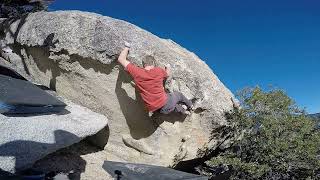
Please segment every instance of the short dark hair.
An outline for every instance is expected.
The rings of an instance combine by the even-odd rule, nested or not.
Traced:
[[[148,66],[155,66],[155,60],[153,56],[149,55],[148,55],[146,56],[145,56],[142,62],[143,67]]]

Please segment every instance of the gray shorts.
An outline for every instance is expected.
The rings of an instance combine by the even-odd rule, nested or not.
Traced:
[[[159,112],[163,114],[168,114],[172,112],[179,112],[183,113],[185,110],[181,105],[183,104],[187,106],[187,108],[191,108],[192,104],[192,102],[185,97],[181,92],[172,92],[167,94],[168,97],[167,102],[163,107],[159,109]]]

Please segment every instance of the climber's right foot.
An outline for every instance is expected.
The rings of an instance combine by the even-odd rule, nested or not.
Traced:
[[[186,105],[182,105],[182,107],[184,110],[182,113],[182,114],[187,115],[191,115],[191,111]]]
[[[186,115],[191,115],[191,112],[189,111],[184,111],[183,114]]]

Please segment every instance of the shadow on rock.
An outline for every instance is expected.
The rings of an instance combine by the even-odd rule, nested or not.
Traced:
[[[121,70],[120,68],[119,73],[117,80],[115,91],[122,112],[126,120],[128,127],[129,127],[131,136],[135,139],[139,140],[139,139],[148,137],[154,133],[157,128],[152,121],[152,120],[149,116],[147,110],[146,110],[143,102],[137,89],[135,89],[135,97],[136,99],[131,98],[123,87],[124,82],[125,83],[130,83],[131,79],[127,73],[122,69]]]
[[[57,151],[57,152],[53,153],[38,161],[33,165],[33,169],[36,169],[46,173],[47,180],[54,177],[58,179],[63,178],[73,180],[81,180],[81,173],[85,171],[86,165],[86,161],[80,156],[96,152],[101,151],[101,149],[97,147],[91,145],[85,140],[80,142],[69,147]]]
[[[72,113],[66,109],[64,109],[64,107],[59,108],[61,109],[56,108],[61,112],[47,112],[26,114],[3,114],[4,116],[9,117],[32,117],[37,116],[52,115],[52,114],[60,116],[58,115],[66,115]],[[40,109],[44,109],[46,108],[40,107],[38,108]]]
[[[0,179],[3,180],[1,179],[8,180],[19,180],[22,178],[20,178],[17,176],[16,176],[13,174],[5,171],[0,168]]]
[[[159,125],[166,121],[167,122],[174,124],[176,122],[184,122],[187,117],[188,116],[180,113],[174,112],[173,112],[169,114],[162,114],[158,111],[154,113],[152,117],[153,121]]]
[[[9,173],[5,174],[4,171],[9,171],[16,172],[19,176],[19,173],[28,168],[37,160],[42,158],[48,154],[64,147],[67,144],[72,144],[75,142],[79,142],[81,139],[77,136],[73,134],[66,131],[59,130],[54,131],[55,143],[43,143],[31,141],[20,140],[6,143],[0,146],[0,157],[8,157],[7,159],[8,163],[4,164],[0,163],[3,169],[1,174],[8,176],[12,175]],[[76,172],[79,172],[79,169],[84,169],[86,162],[79,156],[75,156],[66,162],[66,159],[58,159],[49,163],[53,166],[62,162],[70,163],[67,167],[69,168],[68,171],[77,170]],[[80,179],[80,173],[79,175],[75,175],[72,179]],[[72,166],[73,163],[76,166]],[[13,159],[10,158],[13,157]]]

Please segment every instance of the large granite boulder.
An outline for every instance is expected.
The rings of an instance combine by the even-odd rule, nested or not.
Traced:
[[[224,112],[231,110],[233,105],[232,101],[233,95],[223,84],[206,64],[194,54],[170,40],[162,39],[130,23],[97,14],[77,11],[59,11],[55,12],[43,12],[33,13],[20,19],[9,19],[0,24],[3,31],[2,37],[13,51],[12,55],[7,55],[6,62],[33,81],[47,86],[56,91],[59,95],[107,116],[109,120],[110,138],[105,148],[108,160],[123,161],[167,166],[174,165],[179,161],[194,159],[199,155],[199,151],[208,147],[215,148],[225,141],[225,134],[217,130],[215,136],[211,136],[212,129],[216,129],[227,124],[224,116]],[[124,46],[124,41],[131,43],[132,47],[128,59],[137,65],[141,65],[142,59],[149,54],[155,58],[159,66],[170,64],[172,68],[172,78],[166,82],[167,91],[180,91],[194,101],[196,109],[191,116],[183,116],[178,114],[164,115],[155,114],[150,118],[135,88],[131,78],[116,61],[117,57]]]
[[[69,101],[66,101],[67,106],[65,110],[59,113],[54,114],[20,115],[13,115],[7,116],[0,114],[0,172],[5,171],[15,173],[30,167],[38,160],[53,152],[76,143],[84,138],[95,134],[107,126],[107,118],[100,114],[93,112],[87,108],[75,104]]]

